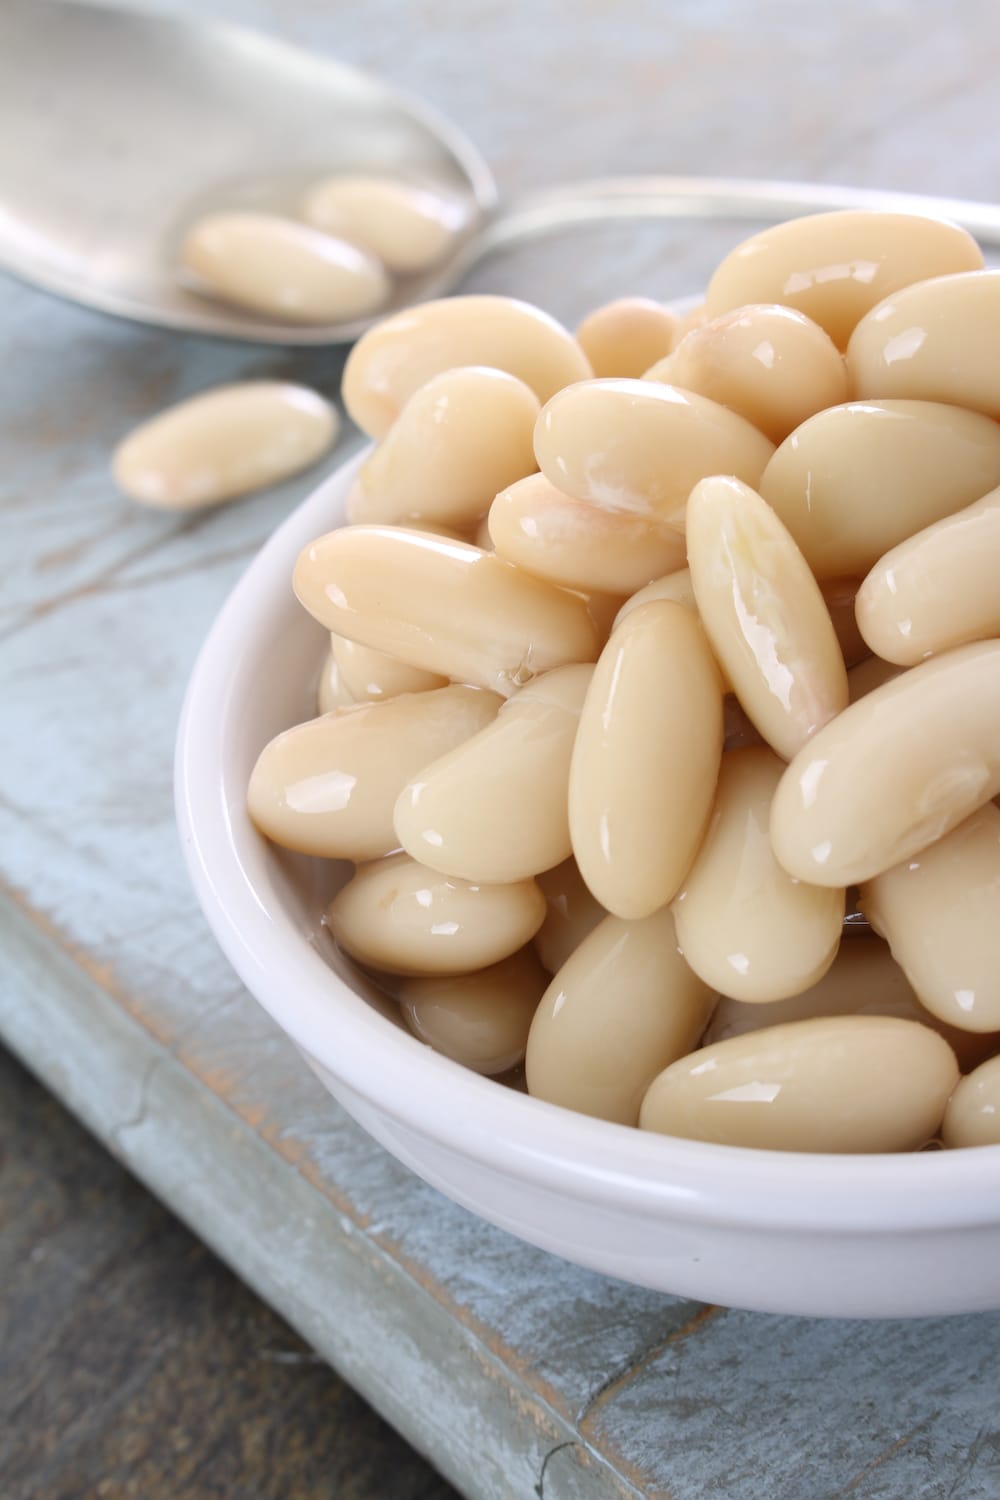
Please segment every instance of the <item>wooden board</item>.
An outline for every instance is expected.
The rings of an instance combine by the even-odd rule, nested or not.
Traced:
[[[703,1307],[609,1282],[524,1246],[446,1202],[380,1151],[341,1113],[242,989],[208,936],[184,877],[173,828],[170,779],[174,723],[196,648],[228,590],[274,525],[349,448],[349,440],[314,474],[210,515],[176,518],[133,509],[115,495],[107,474],[108,450],[129,427],[172,399],[240,375],[292,374],[335,394],[342,358],[336,351],[292,353],[169,335],[97,317],[6,280],[0,286],[0,704],[0,1033],[100,1137],[471,1498],[669,1496],[676,1500],[952,1497],[974,1500],[1000,1495],[1000,1421],[994,1379],[1000,1316],[867,1326],[770,1318]],[[328,0],[189,0],[173,8],[256,23],[372,68],[424,95],[466,125],[511,193],[578,175],[654,170],[815,178],[987,198],[1000,192],[1000,138],[992,128],[1000,12],[971,0],[939,12],[897,0],[819,8],[778,0],[763,5],[475,3],[330,5]],[[665,296],[694,291],[741,226],[641,226],[574,233],[482,266],[469,284],[528,296],[571,322],[602,297],[629,291]]]

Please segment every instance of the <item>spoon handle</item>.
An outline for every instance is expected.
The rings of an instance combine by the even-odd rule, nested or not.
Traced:
[[[964,226],[985,245],[1000,246],[1000,204],[828,184],[681,176],[634,176],[580,181],[522,196],[500,212],[467,249],[463,271],[494,251],[574,225],[629,218],[734,219],[773,221],[804,213],[851,208],[910,213],[952,220]]]

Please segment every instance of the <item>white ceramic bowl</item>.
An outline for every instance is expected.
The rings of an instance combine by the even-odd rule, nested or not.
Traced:
[[[304,544],[341,523],[357,460],[330,477],[278,530],[237,585],[210,633],[193,672],[179,730],[176,770],[177,809],[182,843],[198,897],[218,941],[249,990],[295,1043],[335,1098],[389,1151],[446,1195],[522,1238],[598,1271],[668,1292],[763,1311],[842,1316],[913,1316],[1000,1308],[1000,1147],[894,1156],[840,1157],[742,1150],[656,1136],[570,1113],[468,1072],[412,1038],[334,947],[318,920],[323,901],[347,870],[279,852],[257,833],[246,814],[245,788],[257,753],[276,732],[314,714],[313,690],[328,638],[296,602],[289,584],[294,560]]]

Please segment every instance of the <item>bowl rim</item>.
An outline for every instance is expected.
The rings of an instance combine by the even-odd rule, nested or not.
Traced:
[[[719,1145],[663,1136],[581,1115],[495,1083],[449,1060],[385,1019],[333,971],[281,911],[270,908],[242,863],[236,843],[237,828],[265,844],[248,821],[244,787],[228,785],[224,757],[227,724],[237,711],[237,664],[253,659],[274,622],[296,607],[290,588],[291,568],[300,550],[342,517],[346,494],[369,450],[366,445],[323,480],[279,526],[245,570],[210,628],[191,673],[178,727],[175,761],[175,807],[181,846],[196,896],[215,938],[245,986],[288,1036],[348,1089],[416,1135],[498,1172],[560,1195],[666,1221],[677,1219],[767,1231],[779,1229],[842,1235],[984,1226],[1000,1220],[1000,1145],[961,1150],[851,1156],[784,1152]]]

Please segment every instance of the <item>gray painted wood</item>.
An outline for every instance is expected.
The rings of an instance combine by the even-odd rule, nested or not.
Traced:
[[[336,351],[291,354],[152,332],[91,315],[7,281],[0,283],[0,882],[4,889],[0,1032],[75,1112],[471,1497],[544,1496],[561,1500],[637,1494],[694,1497],[977,1497],[1000,1494],[997,1402],[989,1376],[997,1319],[859,1327],[717,1313],[603,1280],[523,1246],[444,1201],[383,1154],[338,1110],[238,984],[204,929],[179,862],[170,801],[170,747],[184,684],[199,643],[227,591],[270,530],[320,476],[347,454],[350,439],[315,473],[210,515],[177,519],[133,510],[115,495],[106,471],[109,448],[130,426],[170,400],[239,375],[291,374],[335,394],[342,360]],[[1000,137],[992,127],[1000,16],[986,0],[960,0],[945,13],[925,0],[845,0],[835,8],[782,1],[599,5],[578,0],[333,4],[328,0],[178,0],[173,9],[237,18],[338,53],[421,93],[462,121],[491,160],[508,194],[578,175],[645,170],[786,176],[989,197],[1000,191]],[[714,260],[745,231],[735,226],[612,227],[522,250],[479,268],[472,285],[531,297],[570,322],[604,296],[629,291],[666,295],[697,290]]]

